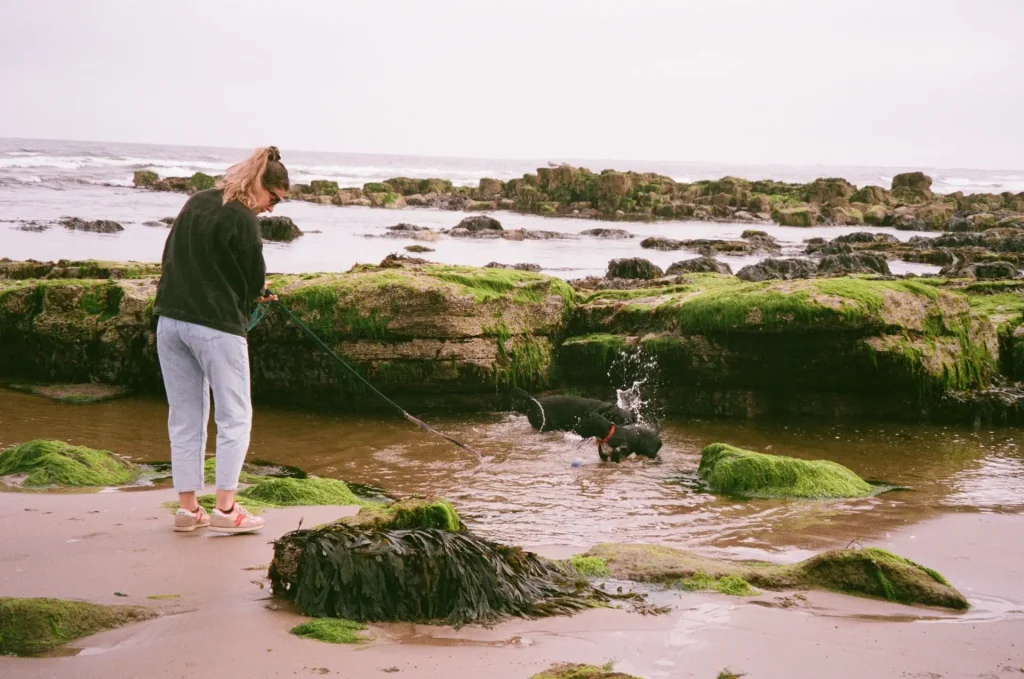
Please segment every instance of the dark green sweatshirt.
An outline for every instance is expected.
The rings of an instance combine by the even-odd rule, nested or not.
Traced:
[[[236,199],[223,205],[223,192],[217,188],[195,193],[185,204],[172,226],[166,241],[162,259],[162,269],[154,307],[154,316],[163,316],[208,327],[244,337],[247,333],[248,319],[254,302],[264,288],[266,271],[258,220],[252,212]]]

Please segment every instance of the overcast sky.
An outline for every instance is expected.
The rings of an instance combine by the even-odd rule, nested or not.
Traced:
[[[555,157],[800,164],[842,164],[1024,169],[1024,0],[672,0],[362,1],[179,0],[0,0],[0,137],[55,138],[247,147],[269,143],[292,149],[487,157]]]

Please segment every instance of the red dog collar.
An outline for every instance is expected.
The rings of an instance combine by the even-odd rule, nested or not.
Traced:
[[[616,426],[613,424],[609,432],[605,438],[599,440],[599,445],[608,443],[610,439],[614,434],[616,430]]]

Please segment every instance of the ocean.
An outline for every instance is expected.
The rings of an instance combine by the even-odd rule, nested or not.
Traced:
[[[175,215],[187,197],[181,194],[156,193],[132,189],[133,171],[149,168],[162,176],[187,176],[199,171],[217,175],[250,150],[240,149],[48,140],[0,139],[0,257],[46,260],[91,258],[113,260],[159,261],[167,230],[144,223]],[[522,159],[476,159],[281,150],[293,182],[332,178],[342,186],[356,186],[393,177],[442,177],[458,185],[476,185],[481,177],[509,180],[553,163],[568,163],[596,170],[609,169],[655,172],[686,182],[725,176],[807,182],[817,177],[844,177],[858,186],[873,184],[889,187],[893,174],[920,169],[934,178],[933,189],[939,193],[1024,191],[1024,171],[971,170],[967,169],[757,165],[558,158]],[[454,226],[465,214],[416,208],[395,211],[353,207],[322,206],[295,201],[280,204],[274,213],[290,216],[306,234],[290,244],[267,243],[268,268],[275,272],[345,271],[356,263],[375,263],[391,252],[401,252],[405,241],[383,238],[386,227],[403,221],[441,229]],[[648,251],[638,247],[643,236],[657,235],[675,238],[735,238],[751,225],[679,221],[620,225],[638,236],[628,241],[610,241],[585,238],[537,241],[467,241],[443,238],[426,257],[435,262],[481,266],[490,262],[539,264],[544,271],[567,279],[602,274],[611,258],[643,256],[664,267],[696,253]],[[506,228],[542,229],[572,234],[607,223],[495,212]],[[110,235],[68,231],[58,226],[34,233],[20,229],[25,223],[54,221],[63,216],[119,221],[126,230]],[[779,239],[786,254],[799,254],[804,239],[819,236],[830,238],[865,227],[824,227],[808,229],[758,225]],[[894,272],[933,272],[936,266],[891,262]],[[735,270],[761,257],[721,257]],[[918,234],[911,232],[894,232],[902,240]]]

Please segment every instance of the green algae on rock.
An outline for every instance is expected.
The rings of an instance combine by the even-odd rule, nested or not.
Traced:
[[[945,578],[935,571],[879,548],[829,550],[796,564],[778,565],[711,558],[664,546],[635,544],[598,544],[586,554],[606,559],[611,575],[615,578],[672,585],[694,578],[700,572],[703,578],[717,579],[735,576],[758,588],[773,590],[800,589],[817,587],[848,594],[879,598],[902,604],[920,604],[961,610],[968,608],[968,601]]]
[[[375,507],[379,504],[356,496],[343,481],[316,477],[296,478],[255,477],[250,475],[246,477],[256,483],[238,492],[236,497],[251,511],[258,513],[268,509],[291,506],[321,506],[326,505]],[[213,494],[200,496],[197,500],[201,506],[212,512],[217,497]],[[172,501],[165,504],[169,509],[176,510],[180,504]]]
[[[354,644],[369,640],[358,633],[367,629],[365,624],[351,620],[339,618],[315,618],[290,629],[290,633],[299,637],[318,640],[323,642],[339,644]]]
[[[139,471],[129,462],[108,451],[92,449],[82,446],[74,446],[61,441],[40,439],[27,442],[0,453],[0,477],[6,476],[25,475],[22,485],[32,488],[59,487],[100,487],[128,485],[139,477]]]
[[[79,601],[39,598],[12,598],[0,597],[0,655],[37,655],[79,638],[89,636],[98,632],[153,618],[157,613],[144,607],[100,605]]]
[[[604,559],[597,557],[591,557],[578,555],[570,558],[568,562],[579,575],[589,578],[607,576],[609,572],[607,564]]]
[[[610,663],[602,667],[591,665],[563,663],[554,665],[543,672],[533,675],[530,679],[639,679],[638,677],[614,671]]]
[[[749,583],[740,576],[728,575],[714,578],[698,570],[692,577],[678,581],[677,586],[688,591],[713,591],[734,596],[749,596],[755,594]]]
[[[447,500],[436,498],[410,498],[389,504],[373,503],[363,503],[362,507],[356,515],[339,519],[339,523],[382,531],[397,530],[433,529],[455,532],[465,531],[465,525],[454,506]]]
[[[713,443],[703,449],[698,472],[711,492],[757,498],[805,498],[816,499],[865,497],[874,493],[876,489],[849,469],[835,462],[824,460],[809,461],[785,456],[772,455],[741,449],[722,443]]]

